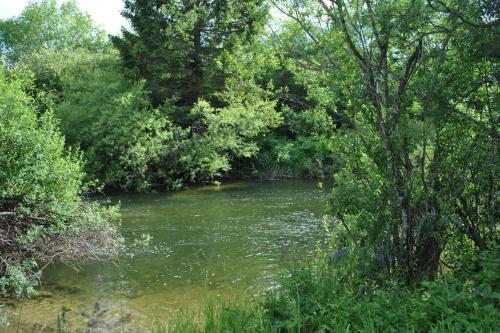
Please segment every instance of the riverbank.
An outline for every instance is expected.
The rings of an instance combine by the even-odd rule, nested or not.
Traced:
[[[352,271],[349,254],[332,264],[330,258],[317,258],[314,265],[303,264],[280,278],[280,288],[255,297],[236,302],[210,302],[202,311],[180,312],[170,321],[153,329],[153,333],[200,333],[249,332],[275,333],[280,332],[384,332],[495,332],[500,325],[499,278],[500,264],[496,249],[483,253],[475,268],[467,267],[460,271],[445,273],[434,281],[424,281],[416,288],[409,288],[396,280],[386,280],[382,286],[365,279],[359,279],[359,272]]]
[[[29,73],[19,70],[9,71],[0,63],[0,295],[22,298],[32,296],[34,287],[39,281],[45,265],[55,261],[70,261],[88,259],[110,259],[119,251],[120,237],[116,230],[117,208],[88,201],[81,196],[88,184],[84,181],[83,162],[80,155],[66,149],[64,137],[60,133],[51,112],[40,114],[36,106],[36,98],[28,91],[33,83],[33,79]]]
[[[121,202],[121,229],[127,249],[116,264],[91,262],[78,266],[78,271],[64,265],[50,265],[42,278],[42,287],[47,296],[18,303],[16,308],[8,307],[11,328],[21,318],[21,332],[29,332],[45,323],[45,331],[55,327],[56,319],[64,313],[64,326],[68,332],[77,331],[92,323],[104,331],[115,326],[129,330],[142,332],[154,323],[159,325],[172,318],[181,309],[202,310],[207,299],[226,300],[254,295],[270,288],[275,288],[278,277],[292,261],[314,257],[317,249],[326,243],[323,225],[323,214],[328,193],[318,188],[316,181],[241,182],[192,187],[185,190],[165,193],[119,194],[108,197],[112,203]],[[148,246],[141,244],[143,234],[151,236]]]

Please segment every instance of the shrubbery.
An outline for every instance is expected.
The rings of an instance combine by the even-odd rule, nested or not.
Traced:
[[[202,313],[196,316],[187,312],[182,312],[164,327],[160,327],[154,332],[212,332],[298,332],[493,332],[500,323],[500,279],[498,275],[500,260],[494,249],[482,254],[478,264],[455,273],[446,272],[436,281],[424,281],[416,289],[411,289],[394,280],[386,280],[383,286],[366,279],[357,279],[350,266],[351,259],[348,254],[335,260],[321,260],[320,264],[300,266],[290,270],[289,274],[281,279],[282,286],[277,290],[259,297],[251,301],[222,304],[209,304]]]
[[[110,221],[116,218],[116,209],[112,208],[106,209],[99,205],[85,202],[80,195],[84,188],[83,179],[82,163],[78,152],[68,152],[64,146],[64,139],[59,132],[51,112],[47,111],[38,117],[36,113],[34,100],[24,92],[33,84],[32,77],[29,72],[17,71],[6,72],[4,68],[0,68],[0,255],[0,294],[8,292],[19,297],[32,292],[31,286],[40,275],[41,265],[56,259],[99,258],[113,256],[120,241],[119,237]]]
[[[97,53],[80,48],[75,50],[59,50],[49,49],[35,53],[26,59],[25,64],[34,71],[39,87],[44,89],[52,97],[55,117],[59,119],[67,145],[83,151],[87,176],[88,180],[96,180],[109,187],[131,190],[145,190],[158,183],[163,184],[168,182],[165,170],[158,170],[157,166],[173,149],[173,128],[167,117],[151,107],[148,94],[141,82],[129,82],[122,71],[117,53],[111,49]]]
[[[471,267],[460,272],[447,272],[435,281],[424,281],[415,289],[405,288],[404,283],[389,279],[384,281],[384,285],[365,279],[356,279],[356,273],[346,264],[350,259],[348,254],[326,267],[321,265],[315,267],[307,266],[291,272],[290,277],[284,279],[283,287],[276,293],[269,296],[263,303],[264,317],[272,331],[285,332],[475,332],[491,332],[500,323],[499,308],[499,292],[500,280],[496,274],[500,268],[500,261],[494,250],[483,254],[480,260],[480,270]]]
[[[498,44],[498,12],[490,1],[461,1],[459,7],[452,1],[313,1],[277,0],[271,3],[290,20],[264,28],[268,18],[267,0],[212,2],[125,1],[124,13],[135,29],[113,38],[117,53],[104,35],[72,1],[59,6],[55,0],[32,2],[18,18],[0,21],[0,49],[10,68],[0,72],[0,292],[28,293],[40,263],[62,258],[100,257],[114,252],[119,238],[107,220],[114,220],[117,211],[83,201],[80,196],[88,180],[124,190],[148,190],[155,186],[171,189],[187,182],[201,182],[228,175],[237,162],[239,175],[272,178],[283,176],[331,177],[334,182],[325,226],[331,236],[329,264],[319,264],[294,271],[279,291],[249,307],[212,308],[198,329],[185,320],[183,329],[210,331],[386,331],[392,328],[410,331],[479,331],[493,329],[498,323],[498,266],[500,174],[498,92],[498,50],[485,47]],[[98,247],[81,247],[79,243],[102,244]],[[91,242],[78,241],[89,236]]]

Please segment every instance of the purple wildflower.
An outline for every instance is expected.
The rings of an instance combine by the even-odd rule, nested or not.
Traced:
[[[337,261],[338,261],[344,256],[350,252],[349,248],[345,247],[343,247],[339,250],[338,250],[332,254],[332,256],[328,259],[327,263],[330,265],[331,265]]]

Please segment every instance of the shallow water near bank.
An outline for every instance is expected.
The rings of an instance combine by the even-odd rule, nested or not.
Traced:
[[[1,332],[54,332],[58,315],[67,332],[148,332],[154,324],[165,323],[178,309],[199,309],[210,299],[231,299],[245,295],[252,295],[277,286],[277,276],[292,262],[314,256],[315,251],[324,244],[325,238],[322,222],[327,194],[318,188],[317,182],[301,181],[279,182],[243,182],[197,187],[173,193],[112,195],[111,201],[120,201],[122,206],[122,232],[130,249],[115,263],[87,263],[75,269],[64,265],[52,265],[44,272],[40,296],[35,299],[22,302],[11,302],[0,316],[9,320],[9,326],[0,326]],[[134,240],[140,238],[143,233],[153,236],[147,248],[134,245]]]

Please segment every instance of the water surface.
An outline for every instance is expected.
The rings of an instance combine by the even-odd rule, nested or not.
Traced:
[[[257,183],[248,182],[199,187],[168,194],[136,194],[113,196],[111,200],[122,202],[122,231],[130,248],[117,263],[88,263],[80,266],[78,270],[64,265],[53,265],[44,274],[41,296],[33,300],[12,304],[7,309],[10,326],[3,331],[48,332],[54,331],[57,316],[64,316],[64,324],[68,331],[89,332],[147,332],[154,323],[164,322],[180,309],[197,309],[209,299],[233,298],[242,294],[255,294],[276,286],[277,277],[290,261],[311,256],[324,241],[322,222],[326,194],[317,187],[317,183],[304,181]],[[134,246],[134,240],[147,233],[153,237],[148,247]]]

